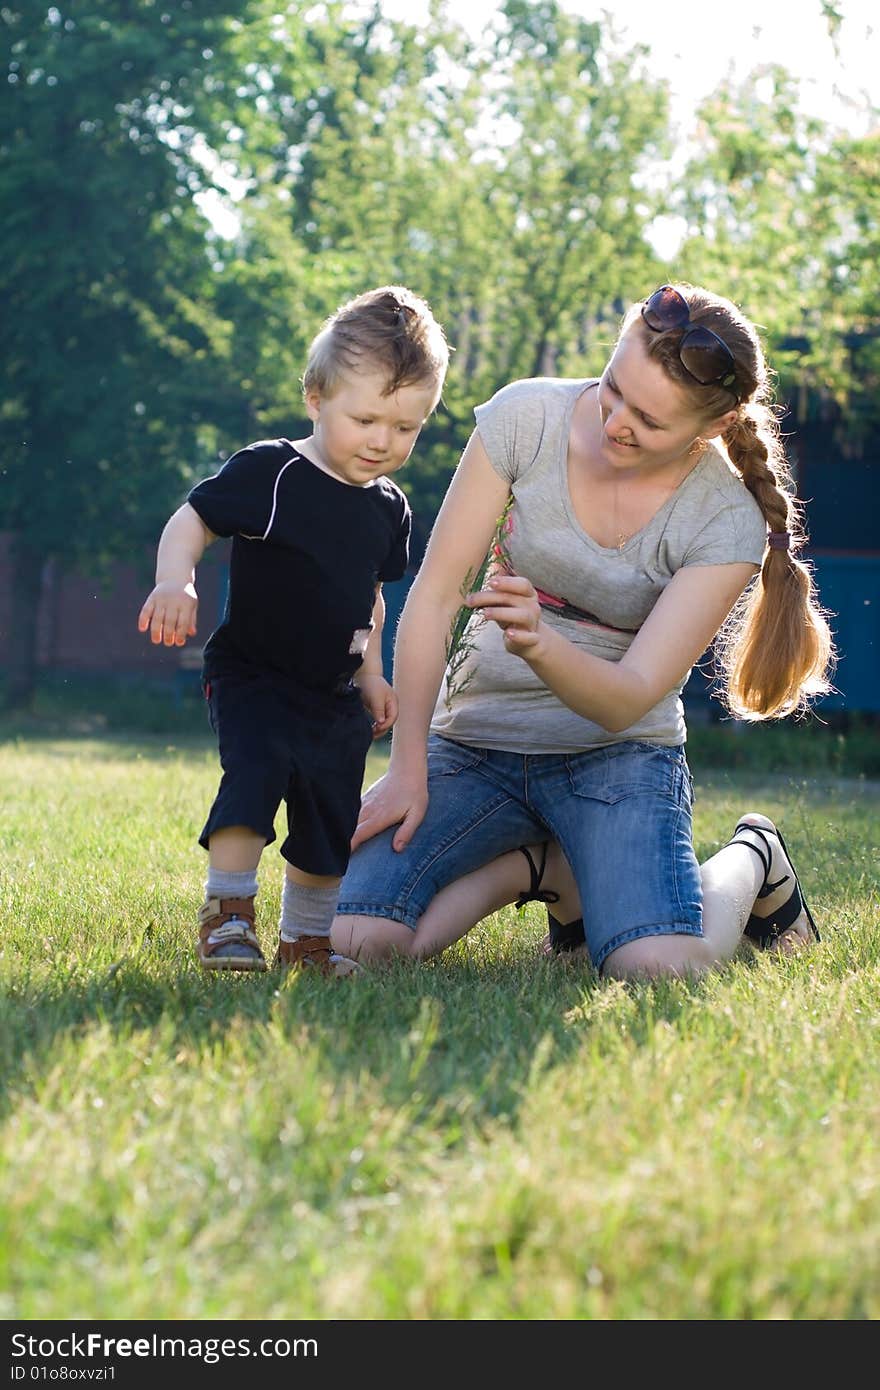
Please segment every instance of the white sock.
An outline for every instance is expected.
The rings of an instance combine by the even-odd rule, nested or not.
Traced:
[[[258,890],[256,870],[239,872],[221,871],[209,866],[205,889],[206,898],[250,898],[255,896]]]
[[[339,883],[326,887],[309,887],[298,884],[285,875],[283,887],[279,923],[281,940],[292,941],[303,936],[316,936],[329,937],[338,899]]]

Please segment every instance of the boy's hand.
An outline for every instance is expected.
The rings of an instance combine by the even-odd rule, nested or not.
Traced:
[[[383,736],[392,726],[398,717],[399,708],[397,697],[393,689],[383,676],[375,674],[362,674],[354,679],[359,689],[363,703],[373,722],[373,739]]]
[[[141,609],[138,620],[139,632],[149,632],[151,641],[155,644],[163,643],[167,646],[183,646],[187,638],[196,635],[196,620],[198,599],[193,582],[182,585],[178,581],[166,580],[156,585]]]

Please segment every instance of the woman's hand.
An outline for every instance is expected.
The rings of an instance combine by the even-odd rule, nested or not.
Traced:
[[[482,610],[484,617],[497,623],[503,629],[505,646],[508,651],[527,660],[535,659],[540,656],[546,631],[541,620],[541,612],[536,591],[529,580],[515,575],[498,575],[489,580],[485,589],[468,595],[464,601],[469,608]]]
[[[424,772],[419,776],[408,776],[390,769],[369,788],[363,799],[357,827],[351,843],[352,851],[377,834],[399,823],[399,828],[392,840],[392,848],[399,852],[409,843],[424,817],[428,804],[427,780]]]

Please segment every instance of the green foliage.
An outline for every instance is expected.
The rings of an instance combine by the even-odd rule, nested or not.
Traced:
[[[814,210],[808,187],[815,179],[817,141],[822,132],[821,124],[798,113],[796,84],[784,70],[775,66],[754,74],[739,86],[727,81],[700,107],[701,138],[679,193],[679,206],[691,233],[679,256],[690,277],[700,283],[725,284],[734,273],[736,298],[743,303],[772,306],[773,331],[780,336],[802,327],[802,295],[810,280],[812,245],[808,231]]]
[[[820,308],[813,325],[814,338],[830,340],[829,351],[834,369],[831,380],[839,400],[844,404],[852,439],[876,426],[880,412],[880,288],[876,271],[880,252],[880,133],[876,130],[862,138],[837,138],[817,169],[816,202],[825,210],[827,246],[831,253],[820,264]]]
[[[877,385],[880,362],[876,265],[880,244],[880,197],[876,175],[880,156],[880,136],[848,137],[800,110],[798,84],[782,67],[769,65],[738,85],[727,80],[701,107],[698,143],[669,206],[684,218],[689,231],[676,260],[673,273],[692,282],[722,287],[765,327],[770,359],[780,376],[781,396],[794,401],[799,418],[806,410],[803,394],[808,388],[827,411],[832,402],[845,411],[846,431],[852,439],[878,419]]]
[[[4,131],[0,199],[0,293],[7,308],[2,347],[9,400],[0,421],[4,465],[4,525],[43,551],[77,561],[117,555],[137,537],[153,535],[190,474],[200,444],[212,436],[219,365],[228,357],[230,330],[211,310],[205,225],[192,200],[204,183],[195,154],[211,44],[222,42],[230,5],[191,1],[164,12],[160,6],[117,3],[6,8],[0,22],[10,59],[0,91],[0,125]]]
[[[466,690],[472,681],[475,671],[472,659],[480,626],[486,621],[484,614],[463,602],[453,618],[445,649],[446,668],[444,698],[447,709],[451,709],[453,701]],[[476,571],[466,574],[460,590],[462,600],[466,600],[469,593],[481,591],[492,572],[513,573],[508,550],[508,542],[514,498],[511,493],[501,514],[497,519],[493,538],[485,559]]]
[[[653,274],[653,258],[642,233],[652,209],[635,175],[664,145],[665,91],[645,72],[644,52],[604,55],[600,27],[573,18],[557,4],[508,6],[505,20],[477,46],[438,11],[427,29],[387,19],[378,7],[358,21],[333,4],[314,16],[289,52],[279,44],[261,82],[260,130],[274,118],[279,139],[241,145],[250,191],[240,206],[244,234],[226,258],[221,303],[238,328],[235,349],[255,426],[269,432],[285,429],[298,405],[298,384],[308,341],[327,312],[367,284],[403,281],[430,300],[455,349],[442,407],[423,434],[415,458],[401,479],[426,527],[436,511],[472,424],[472,407],[512,377],[544,372],[584,372],[598,368],[620,298]],[[323,78],[308,94],[303,88],[302,63]]]

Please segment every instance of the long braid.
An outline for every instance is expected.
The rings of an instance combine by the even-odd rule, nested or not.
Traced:
[[[716,644],[716,658],[725,678],[727,701],[732,711],[744,718],[781,717],[803,707],[807,699],[830,690],[826,676],[833,654],[831,634],[817,599],[812,573],[797,556],[806,541],[801,505],[790,490],[790,476],[774,416],[767,406],[754,401],[739,409],[737,417],[723,437],[729,457],[759,505],[771,534],[788,535],[788,549],[766,547],[759,577],[735,607]]]
[[[799,508],[790,491],[791,481],[775,420],[766,406],[753,402],[742,408],[733,424],[723,437],[730,460],[742,474],[743,480],[761,508],[771,532],[789,532],[795,547],[795,534],[793,527],[797,526],[797,547],[804,542],[803,528],[799,525]]]

